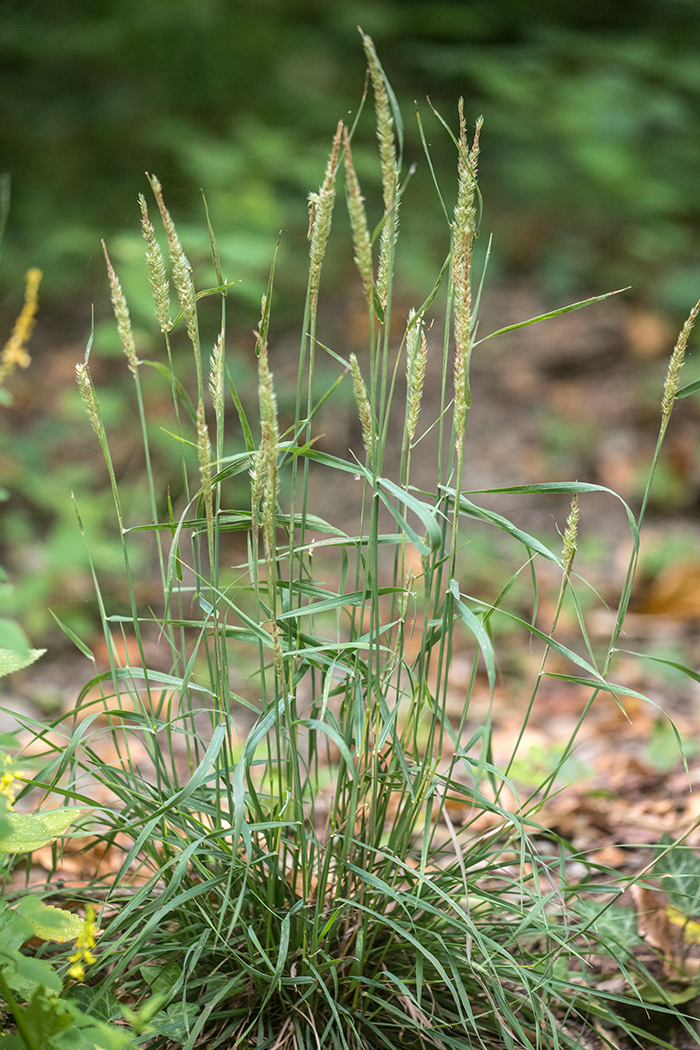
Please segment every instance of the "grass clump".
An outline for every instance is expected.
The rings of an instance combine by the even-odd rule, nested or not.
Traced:
[[[673,1014],[673,1000],[635,952],[642,940],[633,929],[607,921],[626,883],[596,869],[537,819],[575,740],[562,747],[556,770],[522,796],[508,774],[554,653],[560,678],[612,703],[637,693],[609,678],[635,574],[641,519],[625,506],[633,550],[610,638],[602,650],[587,634],[575,570],[578,504],[601,487],[581,482],[534,484],[492,492],[567,495],[573,501],[565,535],[549,545],[471,497],[464,441],[471,400],[469,365],[476,348],[480,287],[473,282],[473,247],[480,204],[476,175],[480,123],[470,144],[462,104],[456,136],[458,188],[446,262],[423,304],[409,314],[398,350],[392,337],[394,274],[403,194],[401,113],[369,38],[363,37],[376,108],[384,203],[372,233],[351,153],[352,129],[338,124],[322,188],[311,199],[309,282],[299,353],[294,420],[280,419],[275,386],[275,351],[270,342],[273,267],[251,351],[258,356],[258,406],[243,405],[227,343],[227,287],[211,235],[218,286],[198,292],[157,178],[149,177],[167,239],[171,279],[144,199],[141,203],[148,267],[165,352],[159,361],[140,361],[117,276],[107,260],[117,323],[132,378],[149,493],[144,506],[123,506],[87,355],[77,369],[80,389],[107,464],[122,542],[129,609],[105,609],[95,575],[110,666],[83,689],[66,750],[48,735],[45,783],[90,809],[82,832],[113,860],[109,878],[102,863],[85,896],[101,906],[102,938],[79,997],[86,1009],[110,1018],[141,1006],[140,1040],[154,1046],[270,1048],[529,1048],[616,1045],[614,1031],[639,1036],[638,1006]],[[355,258],[366,300],[368,350],[348,357],[318,336],[321,279],[339,176],[343,167]],[[541,650],[541,662],[523,705],[523,727],[509,761],[496,763],[490,713],[497,681],[499,618]],[[139,378],[144,368],[154,368],[172,393],[172,438],[180,449],[183,499],[174,506],[151,468],[152,430]],[[499,580],[490,598],[472,594],[462,551],[477,523],[499,531],[520,555],[521,568]],[[346,458],[325,450],[315,422],[346,384],[352,386],[363,442]],[[533,610],[537,607],[541,565],[559,574],[559,595],[548,627],[513,610],[508,597],[521,576],[531,574]],[[141,609],[130,559],[134,548],[150,541],[163,592],[159,609]],[[448,703],[454,652],[467,652],[472,666],[458,717]],[[208,360],[197,306],[203,296],[220,298],[220,322]],[[434,488],[417,490],[410,479],[424,441],[435,447]],[[579,620],[578,642],[563,641],[556,630],[565,599]],[[616,959],[624,985],[611,990],[599,981],[601,956]],[[440,415],[424,420],[421,397],[428,382],[441,387]],[[319,386],[315,358],[323,352],[338,370],[329,386]],[[358,493],[352,517],[333,509],[338,487]],[[675,366],[664,401],[661,437],[679,384]],[[445,311],[444,340],[429,328],[438,304]],[[470,717],[470,701],[487,694],[486,716]],[[181,333],[194,363],[181,371]],[[248,497],[231,506],[244,480]],[[179,304],[171,316],[170,280]]]

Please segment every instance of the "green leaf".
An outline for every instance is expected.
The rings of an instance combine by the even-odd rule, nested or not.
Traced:
[[[32,1041],[30,1045],[37,1050],[123,1050],[134,1043],[133,1037],[123,1028],[108,1024],[84,1014],[73,1002],[58,999],[43,987],[39,987],[34,993],[28,1005],[22,1008],[22,1018],[27,1032]],[[27,1050],[27,1045],[21,1037],[3,1033],[0,1037],[0,1050]]]
[[[176,963],[172,962],[165,965],[144,964],[139,968],[140,972],[150,989],[152,994],[158,996],[169,993],[180,979],[182,975],[182,970]]]
[[[346,764],[348,777],[351,781],[354,779],[355,769],[351,754],[346,742],[340,734],[338,730],[328,724],[317,719],[303,719],[293,723],[324,733],[332,739],[338,748]]]
[[[514,331],[540,322],[549,319],[555,318],[564,314],[601,301],[627,290],[629,288],[623,288],[568,305],[561,308],[512,325],[507,326],[491,333],[475,343],[474,347],[488,339]]]
[[[672,841],[665,837],[657,851],[661,853],[654,866],[654,875],[659,878],[663,889],[672,904],[687,916],[700,916],[700,856],[682,844],[667,852],[665,851]]]
[[[372,293],[372,302],[375,314],[378,320],[381,324],[385,323],[385,313],[381,301],[377,292],[376,288],[373,288]]]
[[[141,363],[154,369],[160,373],[169,383],[172,382],[179,400],[185,409],[192,423],[196,426],[196,411],[189,395],[182,382],[177,376],[173,376],[170,369],[163,363],[156,361],[144,360]]]
[[[62,982],[52,965],[45,960],[39,959],[16,952],[12,961],[3,967],[3,975],[9,986],[27,999],[39,988],[42,987],[55,994],[61,993]]]
[[[390,480],[385,478],[378,478],[376,483],[379,487],[392,495],[409,509],[415,513],[425,528],[431,551],[439,550],[442,540],[442,535],[434,507],[418,499]],[[398,524],[421,553],[429,553],[424,542],[409,525],[397,509],[387,500],[382,495],[382,500],[385,504]]]
[[[12,829],[11,834],[0,836],[0,852],[13,853],[30,852],[50,843],[65,832],[70,825],[75,822],[82,810],[75,807],[64,807],[39,814],[22,814],[14,812],[6,814]]]
[[[455,600],[459,612],[463,622],[467,628],[474,636],[484,659],[491,694],[495,686],[495,655],[490,637],[482,622],[464,603],[460,598],[458,582],[453,578],[450,582],[450,590]]]
[[[14,910],[10,908],[5,904],[0,902],[0,958],[5,958],[17,950],[32,937],[32,929],[31,924]]]
[[[81,652],[84,655],[95,664],[95,658],[90,649],[69,626],[64,623],[51,609],[48,610],[59,627]]]
[[[675,397],[677,399],[685,398],[700,389],[700,378],[699,378],[684,386],[677,391]]]
[[[0,649],[7,649],[19,653],[25,653],[30,651],[30,644],[24,632],[18,624],[13,620],[4,618],[0,618]]]
[[[37,897],[26,895],[18,904],[15,911],[21,914],[31,925],[35,936],[47,941],[58,943],[76,940],[84,926],[84,920],[78,915],[68,911],[45,904]]]
[[[27,651],[20,652],[13,650],[4,648],[0,648],[0,677],[9,674],[17,672],[29,666],[45,654],[46,649],[31,649]]]
[[[578,900],[573,906],[573,910],[584,922],[584,931],[591,929],[598,938],[603,952],[609,946],[616,946],[628,952],[635,946],[643,942],[638,933],[636,912],[632,909],[613,905],[602,908],[593,901]]]

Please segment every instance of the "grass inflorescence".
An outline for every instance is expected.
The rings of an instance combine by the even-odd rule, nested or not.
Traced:
[[[106,257],[117,323],[134,384],[149,497],[140,507],[123,506],[87,358],[78,368],[79,385],[110,474],[123,546],[130,609],[115,613],[101,605],[111,669],[85,684],[66,756],[47,736],[50,759],[43,780],[90,810],[82,831],[118,860],[83,893],[100,908],[102,935],[90,965],[82,1002],[105,1016],[149,1004],[140,1039],[154,1046],[269,1048],[533,1048],[590,1046],[587,1032],[615,1047],[613,1029],[634,1035],[640,985],[656,990],[649,1009],[670,1010],[670,1001],[634,954],[632,935],[612,945],[598,932],[624,886],[578,857],[574,878],[569,845],[537,820],[557,772],[523,797],[507,773],[514,760],[496,765],[490,712],[499,666],[497,622],[506,622],[543,655],[523,704],[523,732],[554,653],[560,678],[617,700],[634,692],[608,679],[636,567],[641,518],[625,507],[634,550],[605,651],[588,638],[574,572],[579,504],[600,486],[578,481],[491,491],[568,495],[573,501],[562,552],[480,504],[466,486],[465,435],[471,403],[469,374],[479,303],[472,271],[480,205],[476,180],[480,121],[470,143],[462,103],[456,132],[457,204],[447,232],[449,254],[434,287],[405,320],[400,347],[393,339],[395,260],[403,195],[401,114],[370,39],[363,37],[376,108],[382,188],[381,214],[372,233],[351,152],[352,130],[339,123],[321,189],[311,196],[309,280],[299,357],[295,419],[285,424],[278,412],[272,304],[274,269],[249,353],[258,357],[258,405],[243,404],[227,339],[227,282],[205,292],[220,299],[220,327],[212,350],[203,347],[195,281],[157,178],[148,176],[167,241],[170,275],[143,197],[141,201],[148,273],[164,349],[158,362],[139,360],[120,283]],[[336,376],[326,389],[317,377],[322,272],[343,167],[354,257],[366,302],[368,346],[362,354],[329,348]],[[172,397],[172,436],[181,449],[182,497],[175,505],[150,466],[152,433],[139,377],[144,368],[155,368]],[[520,555],[520,567],[488,596],[473,594],[461,552],[477,523],[499,531]],[[363,443],[344,459],[319,445],[315,418],[346,386],[354,397]],[[530,572],[536,608],[539,564],[557,572],[560,590],[553,621],[546,629],[508,604],[511,589]],[[128,556],[150,538],[163,592],[160,607],[141,608]],[[412,486],[412,466],[429,432],[437,449],[431,491]],[[605,952],[618,958],[627,990],[599,988],[594,960]],[[472,661],[459,716],[448,703],[455,651]],[[556,635],[565,599],[579,618],[579,648]],[[423,392],[429,382],[443,387],[439,418],[424,418]],[[357,493],[352,520],[333,513],[337,488]],[[489,700],[477,721],[469,715],[472,697],[484,689]],[[182,328],[195,361],[179,375]],[[437,308],[445,310],[444,339],[429,327]],[[663,430],[679,383],[675,372],[664,405]],[[560,767],[576,746],[573,737],[562,750]],[[170,317],[171,282],[180,314]]]

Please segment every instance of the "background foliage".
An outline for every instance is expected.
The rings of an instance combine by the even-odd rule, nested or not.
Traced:
[[[506,273],[534,273],[556,293],[567,294],[595,276],[597,290],[632,283],[636,295],[684,311],[694,296],[700,216],[696,175],[700,161],[700,72],[696,52],[700,7],[697,0],[563,0],[498,0],[222,0],[70,0],[48,6],[40,0],[5,0],[0,36],[3,57],[0,86],[5,104],[0,130],[0,164],[12,174],[15,194],[3,265],[19,275],[31,263],[46,271],[45,293],[103,294],[99,240],[132,228],[144,170],[156,171],[167,186],[175,211],[200,229],[199,189],[205,187],[218,231],[234,230],[220,247],[241,278],[263,277],[277,230],[283,229],[283,253],[305,234],[304,194],[316,179],[331,128],[360,95],[364,74],[357,24],[373,36],[389,78],[400,95],[418,98],[429,132],[435,129],[424,95],[451,119],[456,97],[464,95],[470,120],[485,114],[485,156],[481,180],[499,265]],[[425,194],[421,243],[414,270],[433,263],[424,230],[436,208],[428,179],[414,193]],[[424,164],[414,120],[406,113],[408,157]],[[449,143],[436,133],[433,145],[437,164],[452,164]],[[128,261],[134,245],[124,234],[116,261]],[[260,289],[245,282],[245,295],[252,300]],[[417,232],[407,229],[407,256]],[[86,282],[86,258],[94,260]]]
[[[8,335],[21,304],[24,273],[30,265],[43,269],[39,324],[30,348],[36,364],[13,380],[13,402],[3,418],[2,484],[13,496],[2,508],[2,559],[15,586],[10,602],[37,645],[47,643],[48,604],[77,629],[92,617],[86,594],[86,560],[67,493],[75,491],[87,527],[101,538],[93,554],[103,574],[119,564],[100,467],[85,455],[73,370],[90,334],[90,303],[96,303],[95,365],[104,380],[118,367],[108,354],[120,354],[112,324],[100,238],[104,237],[129,300],[140,354],[149,358],[151,303],[144,280],[137,196],[147,188],[145,170],[161,177],[184,245],[202,284],[214,284],[200,192],[205,189],[232,301],[231,322],[248,350],[279,232],[274,339],[299,328],[305,274],[293,261],[307,255],[307,190],[317,186],[337,119],[357,112],[366,73],[357,25],[372,35],[404,114],[406,162],[419,166],[406,191],[399,266],[409,303],[434,277],[444,259],[443,221],[409,100],[417,100],[440,184],[453,185],[454,147],[428,106],[426,94],[453,128],[460,94],[470,123],[485,115],[480,182],[485,205],[480,251],[494,232],[488,285],[529,279],[550,306],[632,284],[625,300],[684,316],[697,295],[700,222],[696,174],[700,167],[700,71],[694,50],[700,19],[699,0],[561,0],[333,0],[65,0],[58,6],[35,0],[4,0],[0,22],[1,168],[12,178],[12,204],[0,260],[0,326]],[[372,224],[379,221],[380,188],[372,121],[364,113],[352,145]],[[111,427],[122,431],[122,482],[140,486],[123,391],[114,383],[102,404]],[[347,319],[356,282],[341,254],[326,261],[323,308]],[[558,442],[583,442],[559,412],[550,427]],[[655,413],[658,384],[653,377],[651,399]]]

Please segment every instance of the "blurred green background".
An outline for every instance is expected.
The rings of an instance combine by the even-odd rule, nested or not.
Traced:
[[[365,61],[357,26],[370,34],[402,107],[406,135],[405,166],[419,166],[405,193],[398,271],[409,295],[422,302],[447,251],[447,230],[424,155],[412,104],[416,99],[448,209],[455,198],[455,149],[425,98],[455,127],[457,98],[463,95],[469,124],[484,114],[480,179],[484,202],[482,246],[493,232],[490,280],[506,287],[529,282],[552,306],[631,284],[628,302],[680,318],[697,299],[700,282],[700,0],[117,0],[2,0],[0,8],[0,168],[12,177],[12,206],[0,256],[0,326],[8,334],[21,305],[24,273],[32,265],[45,271],[31,370],[12,379],[13,405],[4,412],[0,480],[12,498],[3,506],[0,558],[15,586],[0,593],[0,610],[19,614],[37,645],[47,636],[50,603],[77,629],[86,629],[94,615],[90,582],[68,492],[76,491],[98,569],[119,581],[120,557],[102,465],[74,388],[73,371],[90,331],[91,303],[95,303],[101,401],[115,436],[122,483],[138,495],[141,466],[134,462],[123,364],[114,334],[100,240],[104,236],[128,297],[142,348],[153,330],[150,294],[144,271],[137,196],[148,189],[144,171],[158,174],[200,284],[212,277],[201,193],[205,190],[226,276],[234,282],[229,322],[250,340],[280,230],[273,322],[275,337],[300,325],[306,276],[307,193],[319,187],[336,122],[356,115],[365,83]],[[379,177],[372,114],[365,113],[352,146],[372,221],[378,221]],[[352,254],[345,251],[343,263],[330,254],[323,277],[326,300],[344,295]]]
[[[404,110],[408,159],[425,167],[411,102],[418,100],[441,178],[451,188],[454,148],[429,112],[425,96],[453,123],[456,99],[463,94],[468,118],[485,117],[481,179],[486,208],[485,232],[494,232],[494,265],[500,274],[532,275],[556,295],[632,284],[635,297],[684,311],[695,298],[698,274],[700,135],[700,4],[695,0],[258,0],[17,0],[3,0],[0,27],[2,120],[0,124],[0,166],[13,176],[13,205],[2,262],[4,295],[30,264],[45,269],[44,300],[97,299],[104,291],[98,239],[104,236],[127,263],[145,169],[159,174],[176,217],[201,229],[200,188],[205,188],[225,259],[251,301],[259,293],[245,279],[263,279],[279,229],[284,231],[281,250],[292,254],[306,228],[305,195],[319,183],[330,136],[338,119],[357,109],[364,81],[364,59],[356,26],[370,33]],[[405,231],[416,279],[429,271],[444,246],[444,231],[429,178],[415,180],[414,197],[424,196],[422,224]],[[361,164],[365,181],[376,177],[376,165]],[[369,143],[373,129],[367,121],[361,133]]]

